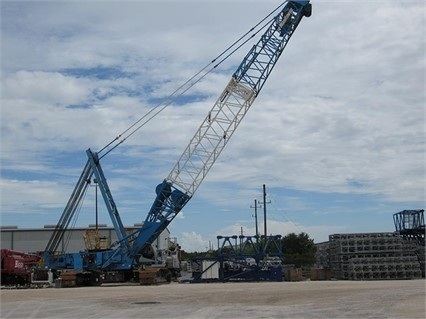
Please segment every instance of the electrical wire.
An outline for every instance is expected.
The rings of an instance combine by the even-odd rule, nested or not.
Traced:
[[[273,200],[271,200],[270,207],[271,205],[273,209],[274,207],[275,212],[289,222],[295,228],[300,232],[304,232],[303,231],[299,225],[294,222],[294,221],[289,218],[284,210],[280,209],[276,206],[274,204]]]

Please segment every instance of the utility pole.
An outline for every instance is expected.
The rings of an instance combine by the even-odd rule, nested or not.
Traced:
[[[266,204],[268,204],[272,202],[270,201],[266,202],[266,187],[264,183],[263,186],[263,202],[260,204],[263,204],[264,218],[264,235],[266,240],[267,232],[267,225],[266,208]]]
[[[258,237],[259,233],[258,228],[257,209],[257,208],[261,208],[260,204],[259,206],[257,201],[255,198],[254,202],[254,206],[250,206],[250,207],[255,209],[255,224],[256,234],[255,232],[256,237],[256,241],[258,244]]]

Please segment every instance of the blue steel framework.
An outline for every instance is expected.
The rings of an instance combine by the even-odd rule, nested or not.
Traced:
[[[400,212],[394,214],[393,216],[396,232],[398,232],[403,236],[417,240],[420,244],[425,245],[425,229],[424,210],[422,209],[420,210],[404,210]]]
[[[308,0],[286,1],[282,9],[273,19],[269,26],[256,45],[253,46],[233,75],[229,83],[212,108],[168,176],[156,189],[157,195],[142,227],[128,236],[122,223],[115,203],[100,164],[98,153],[87,150],[88,160],[52,236],[45,249],[44,260],[47,266],[54,269],[108,270],[129,270],[138,265],[142,251],[150,245],[169,224],[191,198],[224,148],[259,93],[303,16],[311,16],[311,5]],[[110,249],[96,252],[83,251],[72,254],[55,254],[58,246],[83,197],[89,182],[94,174],[109,214],[117,234],[118,240]]]
[[[214,280],[223,282],[230,281],[282,281],[282,267],[281,263],[282,249],[281,235],[259,236],[246,236],[242,235],[238,236],[217,236],[218,244],[218,249],[216,257],[206,258],[196,258],[192,260],[198,270],[194,272],[192,282],[214,281]],[[217,278],[209,278],[208,274],[216,264],[218,267],[218,274]],[[209,261],[208,267],[203,268],[204,261]]]

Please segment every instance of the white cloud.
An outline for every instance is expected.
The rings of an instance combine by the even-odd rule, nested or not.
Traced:
[[[245,209],[259,192],[257,188],[264,182],[268,187],[326,194],[368,195],[375,199],[378,207],[423,205],[425,201],[425,110],[424,1],[396,2],[313,1],[313,15],[302,21],[254,105],[195,196],[210,209],[237,211]],[[39,212],[45,203],[62,202],[85,162],[84,150],[90,147],[97,150],[121,133],[156,104],[157,98],[165,97],[279,4],[273,1],[225,2],[205,1],[201,4],[177,1],[134,1],[122,3],[98,1],[86,2],[2,2],[2,108],[1,113],[2,211],[17,211],[32,197],[32,209]],[[120,210],[132,223],[144,218],[153,198],[155,186],[165,177],[225,85],[245,51],[242,51],[194,88],[195,101],[171,106],[129,139],[102,163]],[[236,232],[241,223],[214,218],[216,211],[203,212],[206,219],[219,223],[208,230],[205,223],[191,223],[191,215],[198,205],[185,208],[185,225],[175,231],[183,234],[185,243],[201,249],[209,241],[203,238],[217,229]],[[327,229],[297,220],[294,224],[315,234],[315,238],[324,238]],[[292,208],[313,218],[304,198],[295,197]],[[284,232],[291,229],[291,224],[283,223],[275,231]]]
[[[182,248],[184,250],[188,252],[203,252],[208,250],[210,245],[209,240],[204,239],[202,235],[195,232],[196,231],[193,231],[189,232],[183,232],[181,237],[180,237],[178,241]]]

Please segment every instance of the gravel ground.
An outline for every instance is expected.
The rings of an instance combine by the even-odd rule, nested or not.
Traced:
[[[156,286],[120,285],[105,284],[100,287],[22,289],[1,289],[1,318],[148,318],[205,319],[246,318],[392,318],[425,318],[425,300],[426,280],[374,281],[314,281],[292,282],[230,283],[192,284],[174,283]]]

